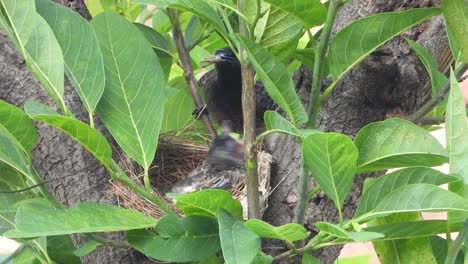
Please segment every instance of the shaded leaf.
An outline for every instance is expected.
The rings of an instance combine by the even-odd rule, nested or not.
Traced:
[[[102,164],[108,168],[112,157],[112,151],[110,146],[106,139],[97,130],[82,122],[74,118],[60,115],[46,106],[36,102],[27,102],[25,105],[25,112],[33,119],[48,124],[57,128],[64,132],[77,141],[95,156]]]
[[[235,219],[230,213],[222,209],[219,214],[219,228],[221,244],[224,258],[227,264],[242,263],[249,263],[255,258],[260,247],[261,242],[259,237],[245,226],[243,222]]]
[[[321,262],[316,258],[309,253],[307,252],[305,252],[302,257],[302,264],[321,264]]]
[[[91,240],[87,242],[82,246],[73,252],[76,256],[81,257],[85,256],[89,254],[94,251],[97,247],[101,245],[101,243],[94,240]]]
[[[307,238],[310,234],[303,226],[295,223],[291,223],[287,224],[277,227],[271,225],[261,220],[255,219],[251,219],[244,224],[255,233],[259,236],[265,238],[269,238],[283,240],[290,242],[301,240]]]
[[[174,197],[176,201],[176,206],[182,210],[185,215],[194,215],[211,216],[218,217],[219,212],[223,209],[227,211],[231,214],[238,219],[243,219],[243,212],[242,207],[239,201],[235,199],[233,199],[230,193],[226,191],[217,189],[208,189],[183,195]]]
[[[341,211],[341,207],[346,197],[351,189],[356,171],[358,152],[352,141],[344,135],[335,133],[316,133],[305,138],[302,147],[305,163],[312,173],[317,182],[328,197],[333,200],[339,211]]]
[[[214,219],[201,216],[189,216],[185,218],[180,218],[175,215],[167,215],[159,220],[155,231],[138,230],[132,231],[127,234],[127,239],[132,246],[146,255],[159,260],[171,262],[188,262],[201,260],[213,255],[221,249],[217,225]]]
[[[377,48],[393,37],[420,23],[425,20],[442,12],[439,8],[416,8],[405,11],[399,12],[382,13],[357,20],[338,32],[331,42],[328,60],[330,67],[330,71],[335,81],[339,80],[343,75],[356,65]]]
[[[89,203],[85,202],[68,209],[48,208],[41,208],[29,206],[20,206],[17,211],[15,220],[16,224],[16,230],[9,231],[4,235],[11,238],[22,238],[57,235],[94,232],[108,232],[137,229],[152,227],[156,226],[156,220],[146,216],[142,213],[134,210],[125,209],[109,204]]]
[[[410,166],[426,166],[430,167],[440,165],[446,162],[448,157],[447,153],[440,143],[424,129],[419,127],[408,121],[401,119],[387,119],[387,120],[370,124],[362,128],[358,133],[354,142],[359,150],[358,169],[360,173]]]
[[[65,7],[48,0],[36,0],[36,8],[38,13],[44,18],[51,28],[63,52],[63,56],[65,68],[65,73],[75,89],[88,112],[93,113],[104,91],[105,78],[103,60],[97,39],[93,29],[87,21],[77,13]]]
[[[388,194],[400,188],[409,184],[423,183],[436,185],[437,186],[447,183],[457,181],[456,177],[446,175],[436,170],[425,167],[413,167],[411,168],[407,168],[393,172],[378,178],[366,188],[356,211],[355,216],[358,216],[370,211]]]
[[[241,43],[247,51],[249,59],[258,75],[263,82],[266,90],[270,96],[291,118],[294,126],[301,124],[307,121],[307,114],[296,92],[292,79],[284,65],[280,62],[269,52],[251,40],[244,37],[240,36]]]
[[[65,235],[61,236],[51,236],[47,237],[47,252],[50,257],[57,263],[77,264],[81,263],[80,258],[73,254],[75,248],[70,235]]]
[[[35,146],[37,144],[38,136],[37,130],[33,122],[25,113],[15,106],[4,101],[0,99],[0,124],[15,138],[26,153],[29,153]]]
[[[447,250],[449,247],[450,244],[452,244],[445,239],[444,239],[439,236],[433,236],[430,238],[431,248],[432,246],[432,251],[436,260],[438,264],[444,264],[447,256]],[[462,253],[459,253],[454,263],[452,264],[464,264],[464,257]]]
[[[165,81],[158,58],[139,30],[131,23],[124,18],[113,12],[103,12],[93,19],[92,24],[96,32],[104,59],[106,78],[106,87],[102,98],[96,110],[119,145],[129,156],[140,164],[146,171],[154,158],[163,115]]]
[[[309,28],[323,24],[325,20],[327,12],[327,9],[324,4],[322,4],[320,0],[267,0],[265,1],[288,12],[300,19],[306,28]]]

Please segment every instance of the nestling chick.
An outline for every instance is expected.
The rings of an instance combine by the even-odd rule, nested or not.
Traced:
[[[210,147],[207,160],[199,167],[190,173],[186,178],[179,181],[173,186],[171,192],[176,193],[186,193],[206,189],[224,189],[228,190],[244,182],[245,180],[243,153],[243,145],[230,135],[230,129],[228,129],[223,125],[223,133],[213,141]]]
[[[241,64],[229,46],[216,51],[214,56],[203,62],[205,65],[214,64],[216,68],[202,76],[198,82],[199,86],[204,87],[205,93],[205,100],[209,114],[213,118],[220,124],[224,121],[230,121],[234,132],[243,133],[243,118],[241,96],[242,98],[242,87]],[[266,110],[276,110],[277,106],[269,96],[265,90],[262,83],[258,81],[255,85],[256,109],[256,122],[257,130],[261,131],[264,126],[263,117]]]

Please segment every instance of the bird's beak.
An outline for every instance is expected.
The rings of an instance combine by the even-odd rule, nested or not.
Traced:
[[[200,65],[203,69],[204,68],[212,64],[224,61],[220,55],[215,55],[201,62]]]

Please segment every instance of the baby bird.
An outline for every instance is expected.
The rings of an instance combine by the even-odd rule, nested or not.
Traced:
[[[230,135],[230,130],[224,123],[222,129],[223,129],[222,134],[217,137],[212,143],[209,149],[207,160],[199,167],[190,173],[186,178],[179,181],[173,186],[171,192],[183,194],[204,189],[222,189],[229,190],[245,182],[243,151],[243,145]]]
[[[242,88],[241,65],[231,48],[226,47],[216,51],[214,56],[203,62],[204,65],[214,64],[215,69],[207,73],[200,78],[198,85],[204,87],[206,107],[210,116],[216,120],[220,124],[224,121],[230,121],[234,132],[239,133],[243,133],[243,118],[241,96],[242,98]],[[260,133],[264,126],[263,117],[266,110],[276,110],[277,106],[267,93],[260,81],[257,81],[255,85],[256,107],[256,127]]]

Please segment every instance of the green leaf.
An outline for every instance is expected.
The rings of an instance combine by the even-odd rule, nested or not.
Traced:
[[[31,161],[26,155],[21,146],[15,138],[2,126],[0,126],[0,161],[18,171],[24,175],[32,179],[36,176],[35,172],[32,167]]]
[[[205,20],[211,24],[218,32],[222,36],[226,39],[228,38],[228,34],[221,19],[216,10],[211,7],[206,1],[202,0],[136,0],[135,3],[142,3],[153,4],[159,7],[165,8],[168,7],[177,9],[189,12],[194,14]]]
[[[265,0],[269,3],[290,13],[300,19],[306,28],[309,28],[323,24],[325,22],[327,11],[327,9],[324,4],[322,4],[320,0]]]
[[[434,257],[436,258],[437,264],[444,264],[447,256],[447,250],[451,245],[452,247],[451,242],[449,242],[445,239],[444,239],[439,236],[432,236],[430,239],[432,250]],[[457,257],[454,263],[452,264],[466,264],[466,261],[464,261],[464,257],[462,253],[460,252]]]
[[[85,243],[85,244],[78,249],[73,252],[76,256],[81,257],[83,257],[89,254],[94,251],[97,247],[102,245],[101,243],[94,240],[91,240]]]
[[[467,199],[468,199],[468,128],[466,118],[465,102],[458,82],[452,70],[451,72],[450,79],[451,89],[449,94],[446,115],[446,135],[447,149],[449,153],[450,163],[450,173],[462,180],[460,182],[449,184],[449,189]],[[464,216],[455,211],[455,215],[449,214],[449,219],[462,217]],[[463,213],[465,218],[468,218],[468,214]]]
[[[287,71],[286,67],[280,62],[269,52],[265,49],[261,47],[253,41],[244,37],[240,36],[240,41],[242,45],[247,51],[249,59],[258,75],[263,82],[265,88],[270,96],[291,118],[294,125],[294,127],[307,121],[307,114],[297,94],[291,77]]]
[[[440,8],[416,8],[405,11],[399,12],[384,13],[378,14],[355,21],[337,33],[331,42],[328,60],[330,67],[330,71],[335,82],[340,79],[343,75],[360,62],[368,55],[391,38],[399,34],[429,18],[438,14],[441,12]]]
[[[167,215],[159,220],[155,231],[136,230],[128,233],[127,238],[128,242],[135,248],[147,256],[163,261],[172,262],[189,262],[201,260],[213,255],[221,249],[217,225],[214,219],[201,216],[189,216],[185,218],[180,218],[175,215]]]
[[[17,189],[21,189],[27,187],[26,179],[24,175],[20,172],[7,164],[0,162],[0,186],[7,186],[3,189],[13,190]],[[0,212],[2,207],[0,205]],[[6,194],[7,196],[11,194]],[[0,194],[0,196],[2,195],[4,194]],[[15,195],[11,195],[12,197]]]
[[[75,248],[71,238],[69,235],[64,235],[62,236],[51,236],[47,237],[47,252],[50,257],[57,263],[77,264],[81,264],[80,258],[73,254]]]
[[[355,216],[359,216],[370,211],[388,194],[400,188],[409,184],[423,183],[436,185],[437,186],[459,180],[455,177],[446,175],[436,170],[425,167],[413,167],[411,168],[407,168],[393,172],[378,178],[365,190],[360,202],[356,211]]]
[[[5,236],[12,238],[22,238],[80,233],[99,232],[109,232],[138,229],[152,227],[156,226],[156,220],[146,216],[142,213],[134,210],[124,209],[110,204],[90,203],[85,202],[68,209],[48,208],[41,208],[26,206],[20,206],[17,211],[15,220],[16,224],[16,230],[12,230],[5,233]]]
[[[36,7],[37,11],[47,22],[51,28],[63,52],[65,72],[90,115],[94,111],[104,91],[105,78],[103,60],[97,39],[93,29],[89,23],[77,13],[65,7],[48,0],[36,0]]]
[[[268,130],[274,130],[281,133],[293,135],[297,137],[303,137],[303,134],[295,127],[288,121],[278,113],[277,112],[268,110],[264,114],[264,121],[266,126]]]
[[[446,27],[447,39],[448,37],[449,45],[456,63],[459,63],[463,61],[463,55],[457,45],[454,34],[452,32],[448,27]]]
[[[432,96],[436,95],[443,87],[448,80],[446,76],[439,71],[438,72],[438,67],[437,62],[431,54],[422,46],[416,42],[406,38],[405,39],[415,52],[425,67],[431,79],[432,92]]]
[[[448,29],[453,33],[453,35],[456,43],[462,54],[464,62],[468,62],[468,47],[466,43],[468,43],[468,3],[463,0],[442,0],[442,9]]]
[[[0,3],[0,10],[3,12],[0,12],[0,17],[3,22],[2,26],[7,32],[11,40],[16,40],[16,44],[20,45],[21,52],[23,53],[24,43],[27,43],[34,29],[37,22],[36,18],[37,18],[35,10],[34,0],[25,0],[21,1],[13,0],[2,0]]]
[[[316,225],[320,230],[320,231],[331,235],[340,238],[350,239],[351,241],[360,242],[370,241],[376,239],[383,237],[385,235],[375,232],[350,232],[346,231],[343,227],[326,222],[317,222]]]
[[[57,128],[64,132],[77,141],[95,156],[102,164],[108,168],[112,157],[112,151],[110,146],[106,139],[97,130],[74,118],[60,115],[46,106],[36,102],[27,102],[25,105],[25,112],[33,119],[48,124]]]
[[[263,254],[263,252],[259,252],[257,255],[251,263],[252,264],[272,264],[273,262],[273,258],[272,256]]]
[[[396,213],[409,212],[438,212],[453,211],[468,212],[468,200],[454,193],[442,189],[433,185],[425,184],[411,184],[402,187],[390,193],[378,203],[372,211],[364,215],[363,218],[367,220],[378,217]],[[459,222],[465,219],[453,219],[453,222]]]
[[[445,220],[426,220],[424,221],[411,221],[392,223],[376,226],[364,228],[365,231],[370,232],[375,232],[379,233],[384,234],[384,237],[376,239],[376,241],[387,240],[395,240],[430,236],[434,235],[443,234],[447,232],[456,232],[460,231],[464,227],[462,222],[454,224],[449,225],[449,222]]]
[[[140,31],[131,23],[124,18],[113,12],[103,12],[93,19],[92,24],[96,32],[103,53],[106,76],[106,87],[102,98],[96,110],[119,145],[130,157],[136,161],[147,171],[155,155],[159,132],[163,116],[165,79],[158,58]]]
[[[181,129],[187,126],[187,125],[193,118],[192,114],[194,107],[193,99],[189,91],[183,78],[177,78],[177,80],[171,80],[171,84],[174,84],[176,88],[168,87],[168,92],[165,94],[169,94],[169,89],[174,95],[167,99],[165,103],[165,109],[161,132],[164,133]]]
[[[249,229],[245,227],[243,222],[235,219],[230,213],[222,209],[219,214],[219,228],[221,243],[224,259],[227,264],[242,263],[251,263],[259,250],[261,242],[259,237]]]
[[[358,169],[360,173],[410,166],[426,166],[431,167],[440,165],[446,162],[448,157],[447,153],[440,143],[424,129],[419,127],[408,121],[401,119],[387,119],[387,120],[370,124],[361,129],[358,133],[354,142],[359,150]]]
[[[358,152],[352,141],[345,135],[334,133],[316,133],[307,137],[303,142],[302,147],[305,163],[321,188],[329,198],[333,200],[339,211],[341,211],[342,205],[346,197],[351,189],[356,171]]]
[[[245,225],[260,237],[267,238],[283,240],[290,242],[301,240],[307,238],[310,234],[303,226],[295,223],[291,223],[287,224],[277,227],[271,225],[261,220],[255,219],[251,219],[246,222]]]
[[[26,153],[30,153],[37,143],[38,137],[38,133],[33,121],[22,111],[17,107],[2,100],[0,100],[0,124],[15,138]]]
[[[227,211],[233,215],[237,219],[243,219],[243,212],[242,207],[239,201],[235,199],[233,199],[230,193],[226,191],[217,189],[208,189],[201,191],[190,193],[181,196],[173,197],[177,201],[176,206],[182,210],[185,215],[194,215],[211,216],[218,217],[220,211],[223,209]]]
[[[302,264],[321,264],[321,262],[316,258],[309,253],[307,252],[305,252],[302,257]],[[341,262],[339,263],[341,264]]]

